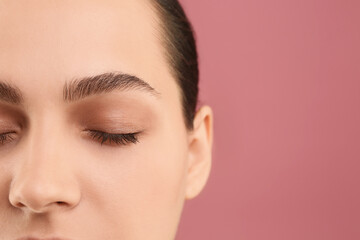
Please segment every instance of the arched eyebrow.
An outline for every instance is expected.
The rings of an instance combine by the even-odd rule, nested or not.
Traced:
[[[145,81],[133,75],[128,74],[119,72],[108,72],[103,74],[87,77],[77,78],[65,83],[63,90],[63,98],[65,102],[72,102],[77,101],[86,97],[98,94],[107,93],[111,92],[115,90],[138,90],[146,92],[156,97],[157,97],[161,94],[157,91]]]
[[[117,90],[137,90],[146,92],[153,96],[157,97],[161,94],[157,91],[149,84],[143,80],[133,75],[128,74],[119,72],[107,72],[98,75],[75,78],[68,82],[66,82],[63,88],[63,100],[66,102],[72,102],[80,100],[86,97],[98,94],[107,93]],[[15,86],[11,84],[6,82],[0,81],[0,101],[16,105],[22,105],[24,101],[22,92]]]
[[[23,99],[21,91],[15,86],[14,86],[11,84],[6,82],[0,81],[0,101],[16,105],[20,105],[23,103]]]

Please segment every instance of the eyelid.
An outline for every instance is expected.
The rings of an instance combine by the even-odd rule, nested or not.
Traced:
[[[0,145],[3,145],[14,140],[14,137],[11,135],[17,132],[3,132],[5,133],[0,133]]]
[[[102,131],[96,130],[86,129],[87,134],[93,139],[94,139],[99,142],[100,142],[101,146],[104,142],[108,142],[110,143],[105,145],[111,145],[112,141],[116,146],[123,145],[128,145],[132,143],[135,144],[139,142],[137,137],[141,132],[121,133],[110,133]]]

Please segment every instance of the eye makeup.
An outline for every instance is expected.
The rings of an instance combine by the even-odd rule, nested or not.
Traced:
[[[8,132],[4,133],[0,133],[0,146],[12,141],[13,140],[14,140],[13,136],[14,132]]]
[[[80,127],[87,136],[103,145],[103,144],[113,146],[127,146],[125,145],[135,144],[139,142],[138,138],[145,130],[143,124],[135,122],[131,123],[121,118],[107,117],[104,116],[105,119],[95,119],[87,118],[84,115],[85,118]]]
[[[140,142],[139,138],[142,139],[142,136],[152,131],[156,126],[155,122],[158,117],[156,113],[156,108],[154,109],[150,103],[143,99],[135,98],[137,96],[130,96],[126,94],[112,94],[114,95],[99,96],[95,98],[89,98],[71,106],[68,113],[69,119],[75,126],[75,128],[81,131],[87,138],[97,142],[101,146],[105,145],[107,146],[122,147],[134,145]]]
[[[19,131],[18,127],[15,126],[10,124],[6,123],[0,119],[0,148],[1,146],[13,141],[16,137],[17,131]]]
[[[138,136],[139,132],[133,133],[117,134],[113,134],[100,131],[92,130],[88,130],[88,134],[94,139],[95,139],[100,142],[101,146],[104,142],[108,142],[109,145],[115,144],[116,145],[123,145],[136,144],[138,141],[137,134]]]
[[[25,122],[23,115],[17,111],[10,108],[10,107],[0,104],[0,147],[8,143],[13,141],[16,137],[16,134],[21,131]]]

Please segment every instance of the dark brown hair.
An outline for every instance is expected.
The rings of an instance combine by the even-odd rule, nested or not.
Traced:
[[[165,47],[165,54],[173,75],[176,80],[181,92],[183,112],[186,126],[189,130],[193,130],[193,120],[195,115],[198,98],[198,83],[199,79],[198,58],[194,33],[193,28],[178,0],[151,0],[154,7],[160,20],[162,42]]]

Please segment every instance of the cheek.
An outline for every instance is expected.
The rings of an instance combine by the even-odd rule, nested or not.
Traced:
[[[150,139],[139,149],[137,153],[134,153],[133,164],[128,176],[127,191],[131,193],[134,198],[139,201],[136,207],[143,207],[142,211],[147,211],[147,209],[155,208],[162,209],[173,208],[182,197],[182,194],[185,180],[186,152],[186,145],[184,139],[177,134],[169,133],[171,134],[163,134]]]
[[[153,140],[153,142],[142,154],[145,161],[142,166],[141,176],[138,176],[141,184],[148,183],[145,193],[150,197],[155,198],[153,199],[160,198],[169,201],[169,204],[174,204],[180,196],[184,181],[185,176],[186,160],[186,145],[184,139],[174,132],[174,136],[165,136]]]
[[[11,204],[10,204],[8,199],[9,195],[9,188],[11,179],[11,175],[9,169],[10,169],[10,165],[3,162],[0,162],[0,219],[2,220],[7,219],[8,222],[4,224],[3,220],[2,222],[1,220],[0,227],[0,232],[4,232],[8,231],[7,227],[9,226],[6,224],[10,223],[15,224],[15,222],[10,221],[13,219],[11,215],[12,214],[11,209]]]
[[[180,130],[176,131],[170,131],[163,129],[156,134],[149,136],[140,144],[127,149],[119,149],[111,153],[104,150],[98,157],[102,156],[104,161],[95,160],[90,162],[98,162],[87,166],[88,171],[84,172],[83,175],[88,175],[93,171],[92,177],[83,177],[87,184],[83,186],[84,190],[84,194],[88,194],[88,198],[92,205],[101,206],[101,213],[104,221],[108,223],[107,227],[114,223],[113,227],[117,226],[122,226],[130,234],[139,233],[140,229],[147,229],[148,233],[155,226],[168,226],[174,228],[180,216],[184,199],[186,170],[187,162],[187,148],[186,133]]]

